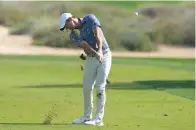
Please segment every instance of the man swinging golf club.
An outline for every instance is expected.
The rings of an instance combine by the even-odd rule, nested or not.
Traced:
[[[82,18],[78,18],[74,17],[71,13],[63,13],[60,17],[60,30],[63,31],[64,29],[69,30],[71,31],[70,35],[70,39],[79,47],[83,49],[87,56],[85,65],[84,70],[83,81],[83,85],[84,107],[84,111],[83,115],[79,118],[73,121],[74,124],[78,124],[83,123],[87,125],[94,125],[103,126],[104,109],[106,100],[105,88],[106,84],[106,80],[108,77],[110,71],[112,60],[112,56],[107,42],[102,31],[100,23],[96,16],[92,14],[87,15]],[[92,119],[93,103],[93,92],[94,84],[96,89],[97,104],[97,108],[95,116]],[[79,35],[73,30],[78,29],[80,33]]]

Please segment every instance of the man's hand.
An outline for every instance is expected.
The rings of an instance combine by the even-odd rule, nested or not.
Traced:
[[[103,54],[101,50],[100,49],[97,53],[96,57],[99,62],[101,62],[103,58]]]
[[[102,52],[100,51],[96,52],[89,44],[84,41],[83,41],[80,43],[80,47],[84,49],[85,53],[87,53],[87,56],[89,54],[96,57],[98,61],[101,61],[103,56]]]
[[[89,43],[87,43],[81,39],[79,35],[74,31],[71,31],[70,36],[70,40],[74,42],[78,47],[83,48],[85,53],[88,55],[92,55],[96,57],[99,62],[101,62],[103,57],[103,55],[101,49],[99,49],[101,50],[97,52],[89,45],[87,44]]]
[[[91,52],[86,49],[84,49],[85,54],[88,56],[92,55]]]

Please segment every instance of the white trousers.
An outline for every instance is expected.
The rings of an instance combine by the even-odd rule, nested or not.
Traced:
[[[89,57],[87,56],[84,70],[83,81],[83,87],[84,105],[84,116],[91,117],[92,117],[93,105],[93,92],[94,86],[95,84],[96,92],[96,100],[97,98],[96,106],[97,104],[96,108],[97,108],[95,117],[101,119],[102,121],[104,114],[104,110],[106,99],[105,87],[107,83],[106,82],[106,78],[107,80],[111,67],[112,59],[112,55],[110,51],[104,55],[103,58],[102,62],[100,62],[95,58],[97,57]]]

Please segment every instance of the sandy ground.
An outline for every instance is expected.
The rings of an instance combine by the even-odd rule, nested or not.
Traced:
[[[0,27],[0,54],[18,54],[25,55],[29,54],[34,55],[74,55],[78,56],[79,55],[83,52],[82,50],[64,49],[58,49],[47,47],[40,47],[31,45],[32,41],[32,38],[29,36],[23,36],[9,35],[8,30],[9,32],[8,28],[1,26]],[[157,57],[176,58],[194,58],[195,56],[195,49],[193,48],[182,48],[170,47],[161,45],[160,47],[159,45],[159,51],[155,52],[148,53],[134,52],[113,52],[112,50],[112,55],[114,56],[133,57]]]

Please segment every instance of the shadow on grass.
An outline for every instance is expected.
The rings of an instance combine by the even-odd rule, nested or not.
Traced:
[[[0,125],[26,125],[30,126],[39,125],[47,126],[54,125],[71,125],[73,124],[63,123],[54,123],[46,125],[47,124],[39,123],[0,123]]]
[[[195,90],[193,90],[195,87],[195,81],[193,80],[150,80],[146,81],[142,81],[124,82],[115,82],[107,85],[107,89],[126,90],[151,90],[164,91],[174,95],[189,99],[194,100],[195,98]],[[18,88],[39,88],[37,89],[45,88],[49,89],[50,88],[73,88],[71,89],[78,88],[82,88],[82,84],[40,84],[42,85],[26,86],[18,86]]]
[[[162,90],[167,89],[184,88],[195,88],[195,81],[193,80],[150,80],[146,81],[142,81],[124,82],[115,82],[107,85],[107,89],[126,89],[137,90],[154,89],[158,89]],[[18,86],[18,88],[82,88],[82,84],[39,84],[41,85],[25,86]]]

